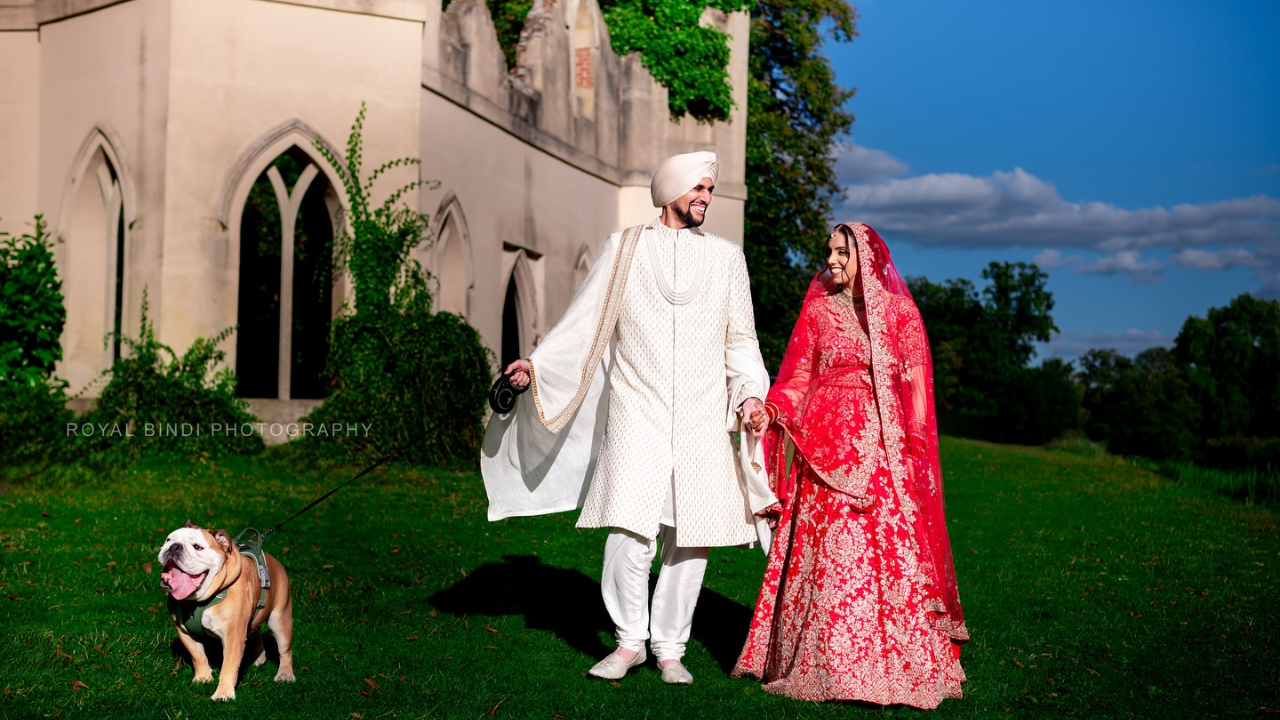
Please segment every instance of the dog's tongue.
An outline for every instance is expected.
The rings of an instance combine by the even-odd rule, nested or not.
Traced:
[[[185,599],[198,589],[208,573],[203,573],[193,576],[184,572],[175,565],[170,565],[161,575],[161,579],[168,583],[171,595],[174,599],[181,600]]]

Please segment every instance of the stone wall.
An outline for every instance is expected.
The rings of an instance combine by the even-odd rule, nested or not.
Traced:
[[[318,170],[315,181],[336,218],[346,201],[338,176],[312,147],[321,138],[338,156],[361,101],[368,103],[364,153],[365,172],[394,157],[418,157],[423,165],[395,170],[375,188],[374,200],[418,177],[441,181],[406,200],[433,217],[433,233],[415,255],[439,280],[438,305],[465,315],[496,353],[501,352],[506,294],[514,282],[520,353],[527,354],[563,310],[609,233],[657,216],[649,200],[648,180],[659,162],[671,153],[715,148],[722,167],[707,229],[742,242],[747,17],[707,11],[702,19],[733,35],[730,73],[738,106],[727,124],[670,120],[666,92],[635,57],[614,54],[597,0],[536,0],[509,71],[484,1],[453,0],[446,13],[435,0],[0,0],[0,231],[23,232],[38,211],[49,221],[69,312],[59,373],[76,392],[89,385],[112,360],[102,341],[116,323],[135,335],[145,288],[159,339],[181,353],[196,337],[214,335],[238,322],[241,214],[252,185],[280,154],[296,146]],[[350,297],[347,283],[340,283],[333,306]],[[234,340],[225,347],[236,365]],[[118,285],[122,313],[114,315]]]

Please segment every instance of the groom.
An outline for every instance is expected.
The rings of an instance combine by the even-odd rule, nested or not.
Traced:
[[[775,502],[761,473],[762,455],[757,440],[768,424],[762,401],[769,381],[757,343],[745,257],[740,246],[700,230],[713,197],[718,169],[715,153],[698,152],[672,156],[659,167],[651,183],[652,200],[662,213],[650,223],[611,235],[567,310],[528,359],[517,360],[505,369],[516,387],[532,386],[510,414],[493,417],[486,432],[481,467],[490,501],[489,520],[582,508],[578,528],[608,527],[601,584],[604,603],[616,627],[617,649],[589,670],[596,677],[617,679],[646,660],[645,641],[657,658],[664,683],[690,684],[693,678],[681,663],[710,548],[755,543],[763,523],[752,516]],[[651,607],[648,596],[648,572],[660,544],[661,566]],[[729,433],[746,426],[736,453]]]

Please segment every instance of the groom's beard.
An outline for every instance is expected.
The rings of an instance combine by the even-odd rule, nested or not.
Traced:
[[[705,208],[701,218],[695,218],[691,210],[692,204],[687,208],[682,210],[676,205],[674,209],[677,216],[686,227],[692,228],[701,226],[705,219]]]

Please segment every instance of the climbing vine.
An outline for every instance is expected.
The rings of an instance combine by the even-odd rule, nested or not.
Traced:
[[[319,139],[314,145],[341,179],[348,201],[343,229],[335,239],[335,268],[349,274],[354,286],[355,304],[332,322],[326,370],[328,397],[306,420],[318,426],[356,426],[369,429],[362,434],[317,435],[311,439],[313,448],[331,456],[348,457],[370,451],[382,455],[403,448],[402,459],[430,465],[472,467],[479,457],[492,359],[478,332],[457,314],[433,311],[429,275],[410,254],[430,236],[429,217],[408,207],[408,194],[422,187],[437,187],[437,182],[417,178],[392,191],[380,205],[373,204],[375,182],[397,168],[420,165],[417,159],[403,158],[386,162],[366,176],[363,169],[365,106],[363,102],[346,142],[346,158],[340,158]]]
[[[669,110],[674,119],[687,114],[700,122],[725,121],[735,106],[731,94],[732,88],[727,69],[730,57],[729,36],[719,29],[699,25],[703,12],[708,6],[725,12],[744,11],[753,5],[752,0],[602,0],[601,5],[613,48],[618,54],[639,53],[645,66],[659,83],[668,89]]]

